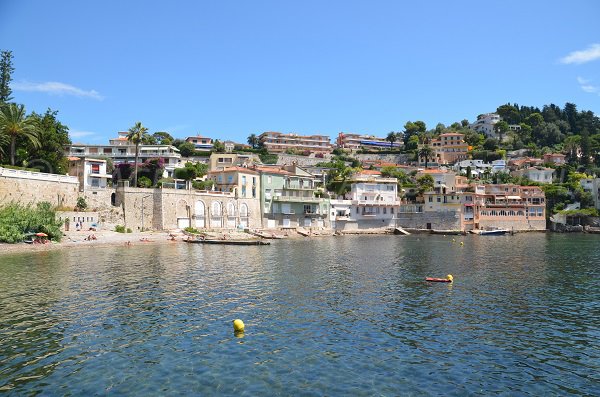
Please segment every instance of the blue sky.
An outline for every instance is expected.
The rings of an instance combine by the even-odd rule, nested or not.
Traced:
[[[180,1],[162,2],[140,1],[56,1],[0,0],[0,49],[14,51],[13,97],[16,102],[25,104],[29,111],[59,110],[59,119],[70,128],[73,142],[102,143],[141,120],[150,132],[166,131],[179,138],[197,134],[244,143],[250,134],[271,131],[337,136],[340,131],[386,136],[389,131],[401,131],[406,121],[424,120],[429,128],[466,119],[473,121],[478,114],[492,111],[506,102],[535,106],[573,102],[581,109],[600,113],[600,1],[551,1],[375,1]]]

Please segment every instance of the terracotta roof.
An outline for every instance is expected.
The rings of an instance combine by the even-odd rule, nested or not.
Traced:
[[[253,168],[254,169],[259,172],[268,173],[278,174],[283,175],[293,175],[293,173],[277,168],[271,167],[262,167],[258,166]]]
[[[72,157],[67,157],[67,160],[70,161],[77,161],[81,159],[78,157],[74,157],[74,156]]]
[[[372,170],[362,170],[356,175],[381,175],[381,173],[380,171]]]
[[[211,171],[208,173],[212,173],[231,172],[242,172],[254,174],[255,174],[259,173],[253,169],[245,167],[233,166],[235,167],[229,167],[222,169],[224,170],[216,171]]]

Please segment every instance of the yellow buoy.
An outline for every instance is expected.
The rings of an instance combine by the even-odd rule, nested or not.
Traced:
[[[460,242],[460,245],[463,246],[464,244],[464,242]]]
[[[453,276],[450,274],[449,273],[446,277],[448,281],[449,280],[451,283],[453,280]]]
[[[237,319],[233,321],[233,327],[235,332],[244,332],[244,328],[245,328],[243,321],[241,319]]]

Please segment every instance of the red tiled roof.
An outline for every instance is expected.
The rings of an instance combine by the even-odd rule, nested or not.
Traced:
[[[381,173],[380,171],[372,170],[363,170],[359,172],[358,175],[381,175]]]
[[[217,174],[223,172],[245,172],[249,174],[258,174],[258,172],[251,168],[241,167],[227,167],[220,171],[210,171],[209,174]]]

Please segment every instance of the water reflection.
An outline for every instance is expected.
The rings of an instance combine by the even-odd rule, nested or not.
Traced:
[[[275,241],[270,247],[222,247],[178,244],[54,252],[0,258],[0,302],[1,312],[0,387],[18,394],[95,394],[103,392],[132,395],[185,393],[200,394],[353,394],[462,394],[493,393],[520,394],[598,394],[599,335],[597,286],[600,246],[594,237],[533,234],[495,237],[467,236],[374,236]],[[443,276],[451,272],[456,278],[454,284],[430,284],[423,282],[425,276]],[[241,317],[247,325],[243,340],[231,332],[231,320]]]

